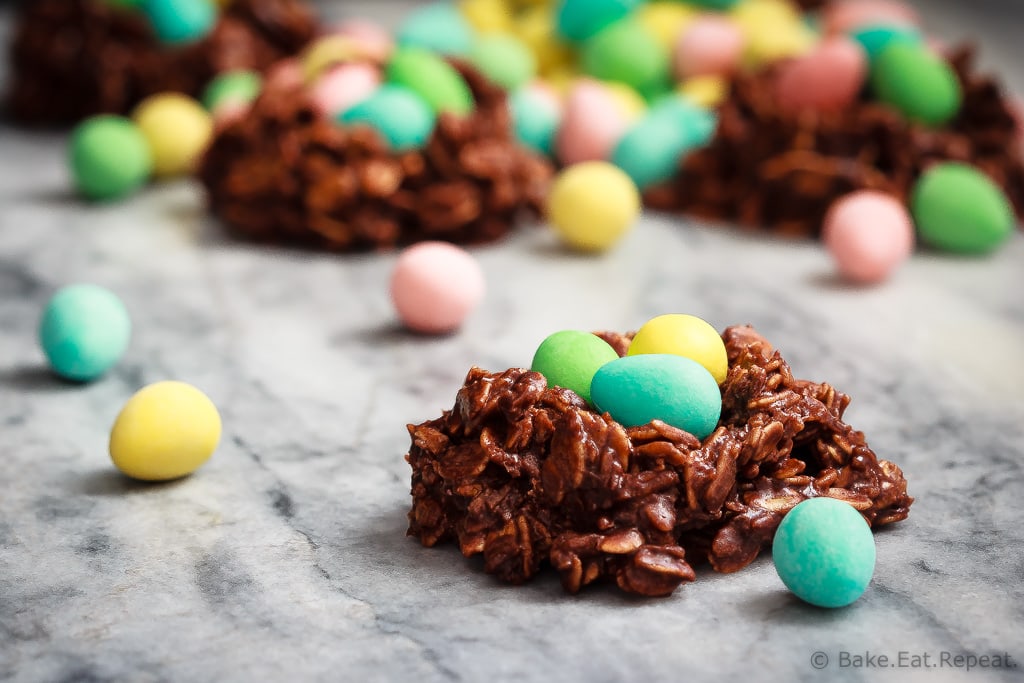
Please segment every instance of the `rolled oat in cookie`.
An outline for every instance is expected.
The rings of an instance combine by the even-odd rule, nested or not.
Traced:
[[[456,542],[465,556],[483,555],[485,571],[513,584],[524,583],[548,566],[559,572],[564,590],[575,593],[588,584],[609,580],[628,593],[660,597],[697,578],[691,565],[708,561],[716,572],[735,572],[750,564],[769,543],[784,514],[806,498],[826,496],[849,502],[873,528],[906,519],[912,501],[899,466],[877,458],[861,434],[841,419],[850,399],[829,385],[794,378],[780,354],[751,327],[731,327],[722,335],[729,357],[729,371],[721,387],[723,406],[718,428],[704,440],[659,421],[630,429],[599,413],[571,390],[549,386],[541,374],[516,368],[497,373],[471,368],[452,408],[437,419],[408,427],[412,442],[407,458],[412,470],[412,506],[408,533],[426,546]],[[600,333],[621,356],[627,349],[632,335]]]

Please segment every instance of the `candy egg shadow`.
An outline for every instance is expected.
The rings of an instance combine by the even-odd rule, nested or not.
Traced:
[[[449,339],[460,335],[461,327],[447,332],[436,333],[422,332],[409,329],[396,320],[390,320],[379,324],[353,329],[347,329],[331,335],[329,342],[332,346],[342,347],[373,348],[393,348],[409,341],[424,341]]]
[[[844,291],[855,292],[875,288],[884,285],[887,279],[877,283],[857,283],[845,278],[839,273],[835,271],[821,271],[810,274],[807,278],[807,283],[814,287],[829,291]]]
[[[117,470],[112,466],[84,473],[81,478],[74,481],[73,488],[75,493],[90,496],[117,496],[139,492],[171,489],[180,485],[190,477],[189,475],[166,481],[156,481],[152,482],[139,480],[128,477]]]
[[[60,377],[44,364],[37,365],[25,365],[0,370],[0,386],[8,387],[17,391],[30,392],[57,392],[77,390],[89,384],[88,382],[80,382]]]
[[[784,588],[780,588],[756,594],[744,602],[745,612],[767,623],[797,625],[826,626],[848,619],[848,610],[855,608],[857,603],[844,608],[829,608],[819,607],[805,602]]]

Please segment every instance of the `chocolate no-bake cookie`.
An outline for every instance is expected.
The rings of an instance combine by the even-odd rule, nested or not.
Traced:
[[[113,3],[96,0],[34,0],[25,3],[18,17],[11,47],[11,87],[8,98],[10,111],[16,119],[29,124],[67,124],[97,113],[125,113],[148,95],[172,90],[198,96],[209,80],[219,72],[234,69],[264,69],[280,59],[301,49],[317,32],[316,20],[302,0],[233,0],[223,10],[212,32],[201,40],[181,46],[162,45],[141,13],[115,7]]]
[[[865,438],[841,419],[850,399],[827,384],[796,379],[777,351],[750,327],[732,327],[722,335],[729,355],[729,374],[722,385],[723,409],[719,427],[702,442],[691,434],[659,422],[628,429],[592,409],[569,389],[548,386],[542,375],[521,368],[493,374],[473,367],[452,408],[437,419],[411,426],[412,505],[409,532],[427,546],[456,541],[465,556],[483,555],[484,570],[507,582],[523,583],[549,564],[558,571],[565,589],[573,593],[598,580],[612,580],[625,592],[651,596],[667,595],[695,576],[691,563],[707,561],[719,572],[734,572],[748,565],[771,540],[785,513],[805,499],[824,495],[850,503],[874,528],[906,519],[912,501],[900,468],[875,456]],[[629,335],[602,334],[621,356],[629,346]]]
[[[514,138],[505,93],[467,65],[456,65],[475,97],[475,110],[464,117],[442,112],[425,148],[396,154],[388,149],[377,133],[367,128],[346,128],[317,112],[302,84],[269,85],[248,114],[217,134],[201,165],[198,175],[206,188],[211,209],[237,235],[254,240],[301,245],[343,251],[383,248],[424,240],[475,243],[495,240],[506,234],[524,213],[539,214],[552,171],[549,162],[520,146]]]

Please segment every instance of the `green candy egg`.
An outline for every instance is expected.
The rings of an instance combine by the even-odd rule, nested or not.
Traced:
[[[528,89],[521,89],[510,95],[509,104],[512,114],[515,134],[520,143],[543,154],[553,155],[553,141],[561,121],[560,111],[547,99]]]
[[[437,2],[418,9],[408,14],[395,33],[396,44],[401,47],[419,47],[446,55],[464,56],[469,53],[475,38],[473,30],[462,14],[453,4],[446,2]]]
[[[967,254],[980,254],[991,252],[1011,236],[1016,221],[1012,206],[1004,193],[990,178],[974,167],[963,163],[938,163],[923,174],[913,189],[911,200],[911,210],[922,241],[936,248],[952,252]]]
[[[341,114],[337,120],[344,125],[366,125],[376,130],[392,150],[400,152],[424,147],[433,130],[436,118],[429,105],[416,93],[400,85],[388,84],[380,88],[368,98],[363,100]]]
[[[669,63],[668,56],[649,32],[639,21],[629,18],[611,25],[587,41],[583,46],[581,63],[584,72],[599,79],[624,83],[632,87],[645,96],[664,90],[669,80]]]
[[[259,73],[249,70],[235,70],[224,72],[218,75],[207,85],[202,96],[202,103],[207,110],[212,112],[223,103],[230,101],[245,103],[255,100],[262,88],[262,79]]]
[[[595,373],[591,386],[592,401],[599,410],[609,413],[613,419],[627,427],[641,426],[657,419],[684,430],[702,440],[713,432],[721,415],[722,401],[718,383],[707,369],[695,361],[681,356],[669,354],[646,354],[619,358],[604,365]]]
[[[861,45],[865,51],[870,64],[874,63],[882,51],[892,43],[901,42],[920,46],[923,41],[920,33],[915,27],[897,25],[881,24],[873,24],[859,27],[850,33],[850,37]]]
[[[107,289],[94,285],[85,284],[64,287],[51,298],[44,311],[39,329],[40,344],[54,372],[65,379],[82,382],[94,380],[111,368],[122,356],[128,345],[131,333],[131,322],[127,311],[118,297]]]
[[[611,161],[629,175],[641,190],[673,177],[679,168],[683,156],[693,149],[706,145],[715,129],[715,115],[711,112],[692,105],[683,98],[671,95],[650,109],[647,115],[637,121],[619,141],[613,151]]]
[[[925,46],[902,41],[894,41],[885,47],[874,61],[871,71],[871,85],[878,100],[891,106],[901,112],[907,119],[933,126],[941,126],[956,116],[962,104],[962,89],[955,73],[949,63],[929,52]]]
[[[725,10],[730,9],[739,3],[741,0],[689,0],[689,4],[709,9],[718,10]]]
[[[102,115],[88,119],[77,126],[71,136],[69,147],[69,161],[74,184],[80,193],[87,198],[99,201],[116,199],[127,195],[144,185],[152,172],[152,159],[147,142],[139,129],[131,120],[120,116]]]
[[[830,608],[844,607],[856,601],[865,591],[873,575],[876,558],[876,550],[873,536],[867,523],[858,511],[847,503],[827,497],[807,499],[787,513],[777,530],[774,538],[772,553],[776,570],[785,585],[799,598],[816,606]]]
[[[386,77],[389,82],[403,86],[416,93],[437,113],[446,111],[461,115],[467,114],[474,109],[474,101],[472,93],[465,81],[454,67],[436,54],[425,49],[413,47],[405,47],[396,51],[389,62],[386,71]]]
[[[641,0],[562,0],[556,10],[555,21],[558,34],[567,40],[576,42],[585,40],[593,36],[608,26],[632,13],[641,4]]]
[[[525,84],[535,76],[537,67],[534,55],[522,41],[510,35],[494,34],[480,37],[472,49],[470,56],[470,62],[492,81],[507,90],[514,90]]]
[[[160,41],[168,44],[177,45],[198,41],[210,33],[216,24],[218,12],[213,0],[142,0],[140,6]]]
[[[591,404],[591,383],[595,374],[601,367],[618,358],[618,354],[607,342],[593,334],[581,331],[567,330],[552,334],[543,341],[535,353],[530,369],[544,375],[549,385],[570,389],[586,401]]]

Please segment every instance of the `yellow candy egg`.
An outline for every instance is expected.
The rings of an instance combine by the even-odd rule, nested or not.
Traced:
[[[669,314],[656,317],[643,325],[635,336],[628,350],[628,355],[655,354],[672,354],[686,357],[703,365],[720,385],[725,380],[728,370],[728,360],[727,353],[723,340],[715,328],[702,319],[691,315],[677,314]]]
[[[300,62],[304,81],[308,84],[312,83],[318,79],[320,75],[334,66],[361,58],[363,54],[362,48],[349,37],[341,35],[330,35],[318,39],[309,45],[301,55]]]
[[[190,174],[213,135],[213,123],[210,115],[201,104],[186,95],[175,93],[164,93],[151,96],[139,104],[131,116],[149,145],[155,175],[162,178]]]
[[[674,1],[657,0],[641,5],[637,11],[637,17],[640,22],[655,39],[666,53],[672,53],[678,38],[690,21],[701,14],[697,8]]]
[[[722,77],[709,75],[693,77],[680,84],[678,91],[695,104],[708,109],[716,107],[724,101],[728,95],[728,82]]]
[[[602,251],[611,247],[633,226],[640,212],[640,199],[638,189],[628,175],[612,164],[600,160],[576,164],[565,169],[555,179],[548,197],[547,215],[555,230],[563,241],[571,247],[583,251]]]
[[[614,102],[618,107],[623,117],[626,121],[633,121],[641,116],[647,109],[647,105],[645,101],[635,89],[623,83],[615,82],[605,82],[604,86]]]
[[[461,0],[459,7],[462,14],[473,28],[480,33],[502,33],[511,31],[513,20],[512,9],[505,0]]]
[[[162,481],[180,478],[193,472],[209,459],[217,447],[221,433],[221,419],[215,406],[205,394],[188,383],[165,381],[146,386],[130,398],[118,416],[111,431],[109,450],[114,465],[127,476],[146,481]]]
[[[572,67],[575,58],[572,49],[560,41],[556,35],[553,16],[549,8],[538,6],[526,10],[517,18],[512,32],[523,41],[534,54],[539,73],[546,76],[555,71]]]

